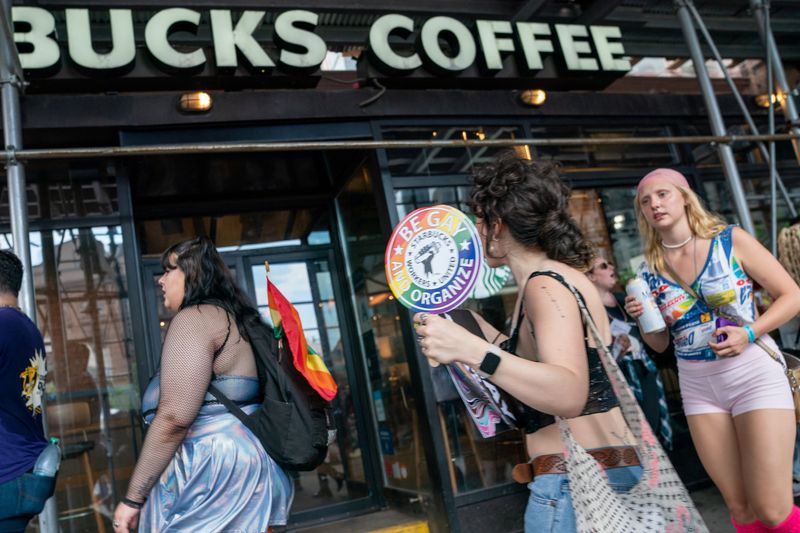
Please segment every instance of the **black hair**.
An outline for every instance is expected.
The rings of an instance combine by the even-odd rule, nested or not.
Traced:
[[[161,265],[165,270],[174,269],[177,265],[185,274],[185,296],[180,308],[203,304],[214,304],[228,311],[240,326],[246,322],[259,316],[246,294],[237,285],[231,272],[216,249],[209,237],[201,236],[174,244],[162,252]],[[240,334],[246,338],[246,332],[240,327]]]
[[[593,250],[569,212],[570,187],[560,177],[558,164],[545,161],[533,161],[519,157],[513,150],[504,150],[498,154],[491,163],[476,167],[473,172],[473,186],[468,203],[475,215],[483,219],[488,234],[496,221],[502,221],[508,228],[513,238],[520,244],[542,250],[549,258],[582,270],[589,267],[594,256]]]
[[[21,261],[13,252],[6,250],[0,250],[0,293],[11,294],[17,297],[21,288],[23,275],[23,267]]]

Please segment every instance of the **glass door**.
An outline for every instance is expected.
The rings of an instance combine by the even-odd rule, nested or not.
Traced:
[[[336,278],[331,268],[331,256],[327,254],[293,255],[259,254],[243,258],[253,300],[265,321],[272,324],[268,306],[266,261],[269,260],[269,279],[297,309],[309,345],[318,353],[322,355],[338,386],[338,395],[333,399],[332,404],[337,431],[336,441],[330,446],[325,462],[312,472],[290,472],[295,481],[295,498],[292,509],[293,520],[316,509],[365,498],[370,494],[368,477],[365,473],[363,448],[359,435],[358,412],[351,389],[351,380],[348,370],[353,368],[346,332],[342,331],[341,311],[335,283]]]

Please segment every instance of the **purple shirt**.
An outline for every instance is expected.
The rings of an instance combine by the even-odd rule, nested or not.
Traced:
[[[0,457],[0,484],[15,478],[31,469],[47,443],[43,432],[41,412],[44,392],[44,379],[46,374],[44,345],[42,335],[31,320],[16,308],[0,307],[0,442],[3,448]]]

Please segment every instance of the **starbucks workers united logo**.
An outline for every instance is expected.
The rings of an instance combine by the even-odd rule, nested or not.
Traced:
[[[396,227],[387,246],[385,258],[385,269],[391,290],[401,303],[410,309],[434,313],[443,313],[458,307],[471,293],[479,274],[482,257],[480,240],[475,227],[466,215],[457,209],[446,205],[419,208],[407,215]]]

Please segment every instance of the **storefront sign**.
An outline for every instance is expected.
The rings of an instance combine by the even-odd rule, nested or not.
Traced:
[[[64,56],[86,73],[123,74],[137,62],[137,40],[163,72],[193,74],[211,62],[218,70],[227,71],[243,66],[262,73],[277,69],[297,74],[313,72],[319,68],[327,53],[328,45],[319,33],[319,14],[299,9],[282,12],[276,17],[269,42],[255,38],[266,16],[266,11],[245,11],[240,14],[227,9],[198,10],[182,7],[167,8],[154,12],[145,22],[143,35],[136,35],[134,23],[135,13],[132,9],[110,9],[105,29],[91,23],[89,8],[64,9],[65,35],[58,32],[54,12],[35,6],[16,6],[11,9],[22,67],[29,71],[51,72],[58,69]],[[478,20],[470,27],[461,20],[445,16],[433,16],[417,26],[411,18],[400,13],[380,16],[367,30],[363,42],[376,69],[396,75],[407,75],[422,69],[434,75],[457,74],[478,65],[485,75],[494,75],[503,69],[504,56],[513,55],[521,73],[535,73],[543,68],[543,57],[553,54],[566,72],[625,72],[631,68],[620,41],[621,33],[619,27]],[[176,31],[209,36],[191,40],[175,38]],[[98,48],[98,33],[106,34]]]
[[[480,264],[483,260],[480,240],[474,225],[464,213],[446,204],[418,209],[406,216],[395,228],[387,246],[385,257],[385,269],[390,288],[397,299],[405,306],[416,311],[443,313],[456,308],[470,295],[480,272]]]

